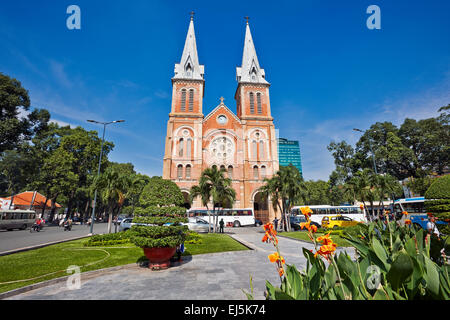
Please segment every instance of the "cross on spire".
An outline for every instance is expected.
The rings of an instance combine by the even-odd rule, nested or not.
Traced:
[[[221,96],[220,99],[221,103],[219,104],[224,104],[224,99],[225,101],[224,97]]]
[[[246,20],[246,23],[248,26],[249,22],[249,17],[247,16],[243,18]]]
[[[193,11],[190,12],[191,18],[192,21],[194,19],[194,15],[196,13]]]

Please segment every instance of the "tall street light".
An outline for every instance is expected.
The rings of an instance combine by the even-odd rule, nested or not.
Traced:
[[[104,127],[100,153],[99,160],[97,178],[100,174],[100,170],[101,162],[102,157],[104,140],[105,134],[106,126],[113,123],[118,123],[125,122],[125,120],[119,120],[108,122],[101,122],[93,120],[86,120],[89,122],[98,124],[102,124]],[[95,189],[93,208],[91,219],[90,233],[92,236],[93,232],[93,227],[95,219],[96,197],[97,199],[97,189]]]
[[[375,155],[372,148],[372,143],[371,145],[370,139],[368,139],[369,145],[372,155],[373,165],[375,174],[378,175],[376,165],[375,159]],[[363,133],[367,132],[360,129],[355,128],[352,130],[357,131]]]

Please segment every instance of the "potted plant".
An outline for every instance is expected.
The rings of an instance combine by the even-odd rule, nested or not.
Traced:
[[[145,254],[149,261],[149,266],[152,270],[167,269],[170,265],[170,258],[176,253],[176,247],[184,242],[187,227],[180,224],[187,221],[186,210],[183,206],[184,198],[179,188],[174,182],[157,177],[152,177],[150,181],[144,188],[139,201],[140,206],[135,211],[135,216],[133,220],[137,225],[132,226],[131,231],[131,241],[137,246],[143,248]]]

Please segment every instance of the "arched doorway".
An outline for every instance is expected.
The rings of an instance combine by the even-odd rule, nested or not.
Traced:
[[[255,218],[260,220],[265,224],[269,222],[269,214],[268,199],[264,200],[264,199],[261,192],[259,192],[255,194],[253,204],[254,208]]]
[[[190,209],[191,207],[189,199],[189,193],[186,191],[182,191],[182,192],[184,199],[184,205],[183,205],[186,209]]]

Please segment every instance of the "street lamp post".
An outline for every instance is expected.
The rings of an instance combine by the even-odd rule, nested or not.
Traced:
[[[100,174],[100,169],[102,156],[103,150],[104,141],[106,126],[109,124],[116,123],[125,122],[125,120],[119,120],[108,122],[101,122],[93,120],[86,120],[89,122],[94,123],[101,124],[104,126],[100,153],[99,160],[97,176],[97,178]],[[90,233],[92,236],[93,232],[93,227],[95,219],[95,213],[97,194],[97,187],[95,190],[93,208],[91,219]]]

